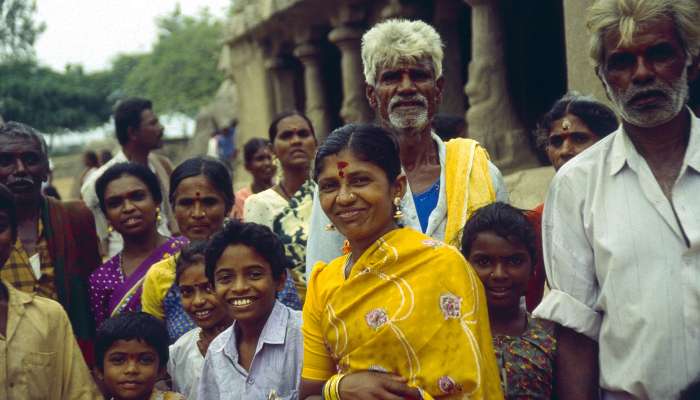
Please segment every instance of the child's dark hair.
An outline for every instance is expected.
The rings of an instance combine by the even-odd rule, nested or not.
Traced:
[[[163,322],[157,318],[149,314],[142,312],[135,312],[133,313],[124,313],[105,320],[97,330],[95,345],[96,364],[99,370],[104,370],[104,361],[105,355],[109,349],[116,341],[121,340],[127,341],[136,339],[145,343],[154,348],[159,357],[159,369],[166,368],[169,357],[169,337],[165,326]]]
[[[189,244],[181,250],[180,254],[176,258],[176,267],[175,284],[179,286],[179,281],[182,274],[185,270],[196,263],[200,263],[204,264],[204,260],[207,243],[206,241],[196,241]]]
[[[501,202],[496,202],[478,209],[474,212],[464,227],[461,245],[461,251],[465,258],[468,258],[472,245],[479,233],[489,231],[493,231],[499,236],[511,242],[520,242],[527,248],[533,266],[536,261],[536,239],[535,232],[524,211]]]
[[[274,233],[266,226],[254,223],[246,223],[233,220],[227,223],[221,231],[213,235],[208,243],[205,255],[205,267],[206,275],[210,282],[214,284],[214,276],[216,264],[224,251],[228,246],[240,244],[247,246],[253,249],[270,264],[273,277],[278,280],[286,268],[291,268],[293,263],[286,257],[283,245]]]

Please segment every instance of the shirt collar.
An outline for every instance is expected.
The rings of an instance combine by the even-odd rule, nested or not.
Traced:
[[[289,316],[285,306],[276,299],[273,308],[264,326],[259,338],[255,353],[257,354],[261,349],[263,344],[284,344],[286,336],[286,328]],[[236,320],[231,327],[231,334],[228,341],[223,348],[223,352],[230,358],[234,360],[238,359],[236,340],[236,328],[235,330]]]
[[[610,175],[615,175],[623,168],[626,163],[629,165],[634,163],[640,156],[633,144],[621,125],[612,135],[616,135],[614,136],[610,154],[610,166],[609,171]],[[690,114],[690,134],[689,141],[684,158],[683,164],[688,165],[700,173],[700,121],[688,107]]]
[[[17,311],[22,314],[24,305],[32,302],[34,297],[34,293],[26,293],[14,288],[14,286],[6,280],[2,278],[2,284],[6,287],[8,294],[9,298],[8,305]]]
[[[700,119],[696,117],[692,110],[690,110],[691,122],[690,134],[689,141],[685,156],[684,163],[693,168],[695,171],[700,172]]]

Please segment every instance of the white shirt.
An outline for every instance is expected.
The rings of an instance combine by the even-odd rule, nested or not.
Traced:
[[[407,185],[406,192],[401,201],[401,207],[404,215],[401,221],[403,225],[414,229],[438,240],[444,240],[447,218],[447,207],[445,177],[446,147],[444,142],[433,131],[432,138],[437,146],[440,169],[439,183],[440,189],[437,205],[429,215],[427,230],[423,232],[414,202],[410,185]],[[328,262],[342,255],[342,248],[345,237],[337,231],[327,231],[323,228],[331,223],[321,208],[318,196],[318,188],[315,189],[310,224],[309,234],[307,242],[306,263],[306,276],[308,281],[310,277],[313,266],[320,261]],[[508,202],[508,193],[502,176],[498,168],[489,161],[488,166],[497,201]],[[246,210],[246,220],[248,223],[248,215]]]
[[[264,400],[269,398],[273,390],[279,400],[298,399],[298,386],[300,382],[303,356],[303,337],[301,331],[301,312],[290,309],[277,300],[261,334],[248,372],[238,362],[238,357],[235,333],[235,322],[212,341],[206,355],[198,390],[198,400]]]
[[[169,360],[167,366],[168,373],[172,379],[173,391],[183,394],[189,400],[197,400],[197,387],[201,374],[204,362],[204,357],[199,350],[197,343],[202,328],[197,327],[189,331],[183,335],[173,344],[169,346]]]
[[[244,202],[244,214],[245,222],[256,223],[266,226],[271,229],[275,218],[278,215],[289,205],[289,201],[272,188],[269,188],[261,192],[250,195]]]
[[[120,150],[114,157],[85,179],[85,182],[81,188],[81,196],[86,205],[92,212],[94,216],[97,235],[101,241],[109,238],[108,259],[119,253],[123,247],[123,239],[119,233],[115,231],[109,232],[109,223],[106,218],[99,205],[99,201],[95,189],[96,182],[108,168],[119,163],[129,162],[125,154]],[[157,175],[161,184],[162,200],[160,208],[161,212],[161,218],[158,227],[158,232],[162,235],[168,237],[171,235],[168,225],[169,220],[172,219],[171,212],[168,200],[169,177],[166,171],[162,167],[155,154],[151,152],[148,157],[148,163],[149,169]]]
[[[665,196],[646,162],[621,128],[565,164],[553,180],[545,203],[542,227],[544,259],[551,290],[533,314],[537,317],[553,320],[599,342],[600,382],[605,398],[671,399],[700,375],[700,121],[692,115],[690,139],[679,176],[672,189],[673,208]],[[691,246],[686,246],[683,232],[687,235]]]

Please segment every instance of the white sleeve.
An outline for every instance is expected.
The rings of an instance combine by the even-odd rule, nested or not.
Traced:
[[[336,230],[328,231],[324,228],[331,222],[321,208],[318,196],[318,187],[314,192],[311,215],[309,225],[306,253],[306,275],[307,283],[310,278],[313,267],[317,262],[322,261],[327,263],[336,258],[342,255],[342,249],[345,237]]]
[[[500,202],[509,203],[509,194],[502,175],[499,169],[490,161],[488,161],[489,173],[491,177],[493,186],[496,196],[496,201]]]
[[[250,223],[255,223],[267,226],[271,229],[275,215],[273,215],[265,200],[254,194],[247,198],[244,204],[244,210],[245,222]]]
[[[584,227],[582,185],[575,185],[565,176],[558,175],[552,182],[545,203],[542,224],[542,238],[545,267],[551,290],[532,314],[540,318],[551,320],[587,336],[597,341],[602,317],[595,309],[599,294],[599,289],[594,262],[594,253]]]
[[[89,176],[85,181],[81,188],[81,196],[88,209],[93,213],[97,235],[100,241],[104,241],[109,235],[108,226],[109,226],[108,222],[99,205],[99,201],[95,190],[96,190],[95,186],[97,178],[103,174],[104,170],[99,170]]]

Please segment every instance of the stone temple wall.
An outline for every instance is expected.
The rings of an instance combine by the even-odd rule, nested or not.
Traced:
[[[506,175],[543,165],[543,156],[533,145],[531,134],[534,122],[541,112],[567,89],[574,89],[604,99],[601,87],[592,71],[587,54],[588,34],[585,29],[585,10],[593,0],[538,0],[537,5],[515,0],[237,0],[227,26],[220,64],[231,83],[228,90],[235,91],[236,104],[233,113],[239,121],[237,142],[240,148],[250,137],[266,137],[268,126],[274,115],[284,110],[297,109],[307,113],[321,140],[331,130],[343,123],[373,121],[373,116],[365,98],[365,86],[360,55],[360,38],[369,27],[382,20],[398,17],[424,20],[437,28],[445,43],[445,59],[443,64],[446,87],[440,113],[466,117],[469,136],[478,140],[487,148],[494,162]],[[533,183],[520,173],[512,181]],[[538,185],[548,185],[548,178],[537,178]],[[237,173],[238,177],[246,178],[247,174]]]

